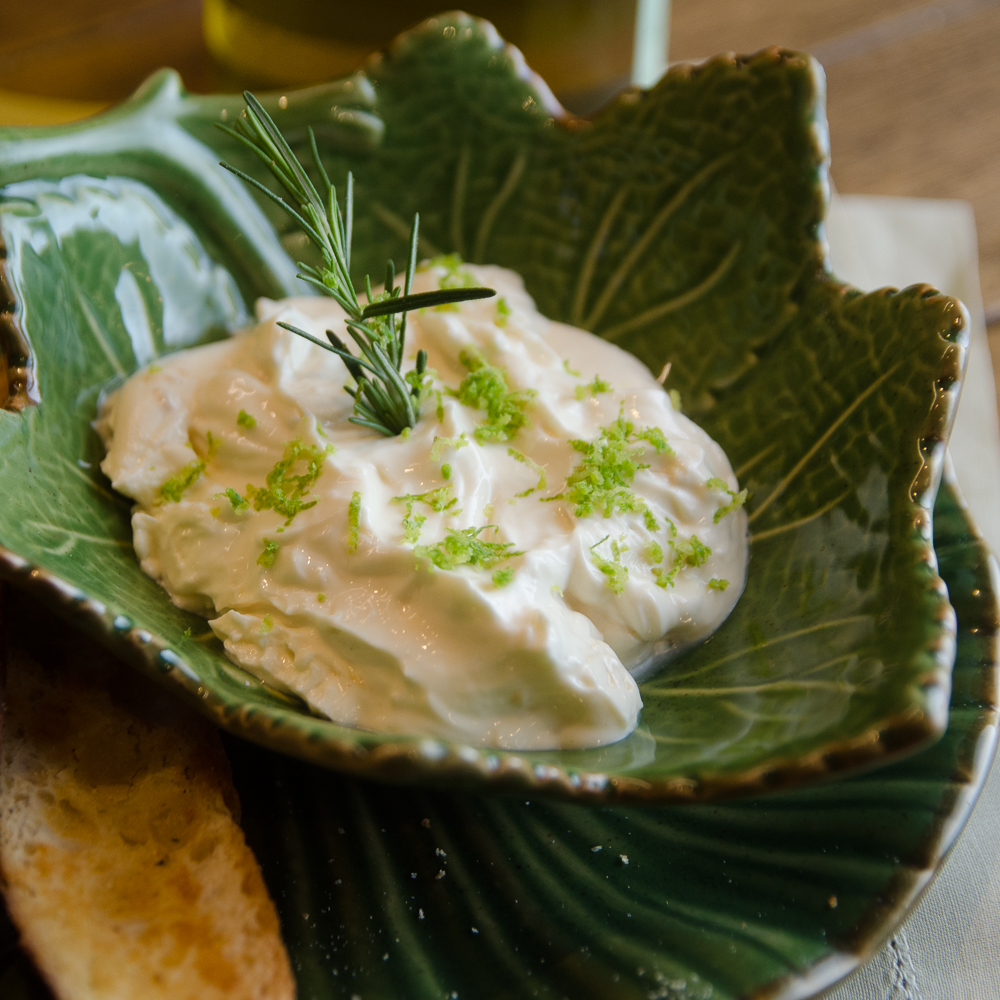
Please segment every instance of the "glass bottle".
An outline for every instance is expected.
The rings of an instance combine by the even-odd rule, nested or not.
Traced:
[[[383,48],[398,33],[441,11],[441,1],[379,0],[376,5],[348,0],[241,0],[204,0],[203,26],[206,43],[214,58],[243,86],[275,88],[301,86],[343,76],[358,68],[371,53]],[[503,37],[521,49],[530,67],[542,76],[567,108],[582,115],[594,110],[631,81],[638,0],[469,0],[467,10],[492,22]]]

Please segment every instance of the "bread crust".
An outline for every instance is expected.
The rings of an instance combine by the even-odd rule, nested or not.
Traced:
[[[5,622],[18,621],[17,631],[5,626],[6,680],[3,726],[0,735],[0,877],[7,906],[25,947],[59,1000],[293,1000],[295,988],[275,909],[238,823],[238,800],[218,731],[78,633],[47,616],[21,596],[5,595]]]

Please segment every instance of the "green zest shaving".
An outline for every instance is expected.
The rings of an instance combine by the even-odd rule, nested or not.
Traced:
[[[196,459],[189,463],[178,473],[164,482],[160,488],[160,497],[163,502],[178,502],[185,491],[196,482],[206,468],[207,462],[202,459]]]
[[[667,518],[667,524],[669,535],[668,544],[673,554],[672,566],[667,570],[657,567],[652,570],[658,586],[665,588],[674,586],[677,573],[689,566],[697,567],[703,565],[711,555],[712,549],[703,543],[694,535],[686,541],[676,542],[677,532],[674,523]],[[725,585],[713,589],[725,589],[729,582],[715,581]],[[647,554],[650,546],[654,545],[660,550],[662,559],[662,549],[655,543],[649,543]]]
[[[674,586],[675,577],[682,565],[681,561],[677,556],[677,550],[675,542],[677,535],[677,529],[672,520],[666,517],[668,536],[667,543],[674,555],[673,563],[669,570],[658,567],[654,568],[652,572],[658,586],[665,588]],[[660,559],[654,560],[658,562],[662,560],[662,549],[656,542],[651,542],[650,545],[655,545],[660,553]]]
[[[496,587],[500,588],[506,586],[513,581],[514,575],[514,571],[509,567],[496,570],[492,575],[492,581]]]
[[[266,614],[263,619],[259,630],[261,634],[267,634],[273,629],[273,620],[270,614]]]
[[[714,515],[714,523],[718,523],[723,518],[743,506],[748,496],[748,490],[744,489],[737,493],[730,489],[725,481],[718,477],[714,477],[706,481],[706,487],[721,491],[729,495],[730,502],[717,510]]]
[[[700,541],[696,536],[692,535],[690,539],[686,542],[677,543],[672,545],[677,556],[687,565],[696,567],[703,565],[712,554],[712,549]]]
[[[479,424],[474,431],[474,437],[479,444],[510,441],[528,422],[525,412],[536,394],[534,390],[510,390],[503,370],[487,363],[481,355],[463,351],[460,355],[460,360],[470,373],[463,381],[457,391],[448,390],[463,404],[476,409],[486,409],[487,420]]]
[[[249,502],[245,499],[233,488],[230,487],[225,490],[224,494],[230,500],[233,510],[238,511],[248,510],[249,506]]]
[[[208,462],[216,454],[218,443],[209,430],[206,435],[208,452],[205,458],[197,458],[188,463],[182,470],[167,480],[161,485],[159,493],[162,502],[178,502],[185,491],[194,484],[205,470]]]
[[[713,578],[708,582],[708,587],[713,590],[721,591],[725,591],[729,585],[729,580]]]
[[[414,543],[418,541],[421,529],[426,520],[424,515],[414,514],[413,509],[416,503],[424,503],[436,512],[450,511],[453,515],[461,512],[452,510],[457,501],[450,486],[446,486],[420,494],[408,494],[391,498],[393,502],[406,504],[406,512],[403,519],[404,537],[407,542]]]
[[[577,400],[584,400],[588,395],[596,397],[600,393],[605,393],[613,391],[612,385],[599,376],[595,376],[591,383],[575,387],[575,393]]]
[[[248,484],[245,502],[252,502],[255,511],[273,509],[286,517],[285,526],[289,525],[298,512],[315,506],[317,501],[304,502],[302,498],[308,493],[322,471],[323,463],[328,452],[319,446],[306,445],[299,438],[285,444],[283,458],[277,462],[266,478],[266,487],[258,488]],[[306,471],[298,475],[291,474],[295,464],[306,462]],[[234,500],[233,507],[238,508]]]
[[[439,461],[445,450],[451,448],[458,449],[464,447],[469,444],[464,432],[455,438],[445,438],[435,437],[431,447],[430,456],[431,461],[435,462]]]
[[[655,541],[651,540],[646,543],[645,550],[646,557],[650,563],[655,564],[662,562],[664,553],[661,545]]]
[[[257,422],[255,418],[242,409],[238,412],[237,421],[238,426],[248,430],[253,429],[256,425]]]
[[[517,461],[528,466],[531,470],[539,475],[539,479],[536,487],[532,487],[514,495],[519,498],[525,497],[538,490],[543,490],[547,488],[547,482],[544,469],[533,460],[512,448],[508,447],[508,455]]]
[[[358,491],[354,491],[349,505],[348,514],[348,523],[349,527],[348,536],[348,551],[353,554],[357,550],[359,539],[359,523],[362,494]]]
[[[279,547],[277,542],[269,539],[264,541],[263,551],[256,561],[258,565],[264,568],[271,568],[274,564]]]
[[[591,557],[594,564],[606,577],[606,585],[614,594],[619,595],[623,593],[628,576],[628,569],[621,561],[621,555],[628,550],[628,546],[620,545],[618,541],[612,540],[611,545],[612,558],[610,560],[593,551],[610,537],[606,536],[590,547]]]
[[[682,402],[680,392],[676,389],[670,389],[668,392],[669,397],[674,410],[680,412],[682,408]]]
[[[441,475],[446,481],[451,479],[452,471],[451,465],[447,463],[442,465],[441,470]]]
[[[477,528],[473,527],[462,529],[447,529],[447,536],[441,541],[435,544],[418,546],[413,550],[419,561],[425,559],[438,569],[451,570],[463,565],[486,570],[491,569],[501,562],[525,554],[521,551],[511,551],[514,543],[486,542],[478,536],[489,528],[497,529],[495,525],[485,525]]]
[[[649,512],[644,501],[631,491],[631,485],[637,472],[650,466],[640,461],[644,451],[643,441],[651,444],[658,453],[673,454],[659,428],[647,428],[636,431],[631,422],[621,417],[602,429],[598,437],[590,442],[575,440],[571,441],[573,448],[584,456],[582,460],[567,480],[566,490],[548,500],[565,500],[576,504],[575,516],[588,517],[597,511],[610,518],[616,511],[629,512],[642,511],[646,516],[647,526],[655,524],[655,520]]]
[[[505,298],[501,296],[498,299],[496,307],[497,318],[496,325],[502,328],[506,326],[507,320],[511,313],[511,310]]]
[[[674,454],[674,452],[667,442],[663,433],[659,428],[653,427],[648,427],[635,432],[634,437],[639,440],[644,440],[653,446],[658,454]]]
[[[562,363],[565,371],[572,376],[577,377],[581,377],[581,372],[577,370],[572,368],[568,360],[564,359]]]

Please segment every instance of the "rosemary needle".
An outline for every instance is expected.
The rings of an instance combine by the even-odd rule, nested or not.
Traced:
[[[216,125],[248,148],[262,161],[291,198],[292,204],[241,170],[223,162],[222,166],[280,205],[296,221],[322,255],[322,266],[314,267],[299,261],[300,277],[333,298],[345,310],[347,330],[361,353],[355,356],[337,334],[327,330],[328,344],[287,323],[278,325],[341,357],[354,382],[343,387],[355,399],[351,422],[392,437],[415,425],[430,381],[426,374],[427,352],[419,350],[414,371],[401,374],[408,311],[496,295],[493,289],[478,287],[410,293],[417,262],[419,215],[415,215],[411,231],[408,262],[402,286],[396,286],[394,262],[387,261],[384,292],[372,295],[370,277],[365,278],[368,304],[362,308],[350,277],[351,249],[354,213],[354,175],[347,174],[344,213],[340,207],[337,192],[322,164],[312,128],[308,132],[312,158],[321,183],[318,190],[263,106],[249,91],[243,92],[247,107],[234,126]]]

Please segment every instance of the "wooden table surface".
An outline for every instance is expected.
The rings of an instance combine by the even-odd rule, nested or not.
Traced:
[[[771,43],[811,51],[824,65],[827,75],[833,182],[840,192],[970,200],[974,208],[979,237],[980,273],[995,373],[1000,384],[1000,0],[822,0],[673,0],[670,60],[693,59],[724,50],[753,51]]]
[[[1000,0],[673,0],[670,60],[698,59],[725,50],[749,52],[774,44],[811,51],[827,70],[834,185],[842,192],[967,199],[973,204],[979,233],[981,278],[995,368],[1000,376]],[[105,102],[122,98],[152,70],[163,64],[178,67],[191,90],[206,91],[233,85],[213,64],[201,39],[199,0],[59,0],[30,4],[7,0],[0,37],[0,89]]]

